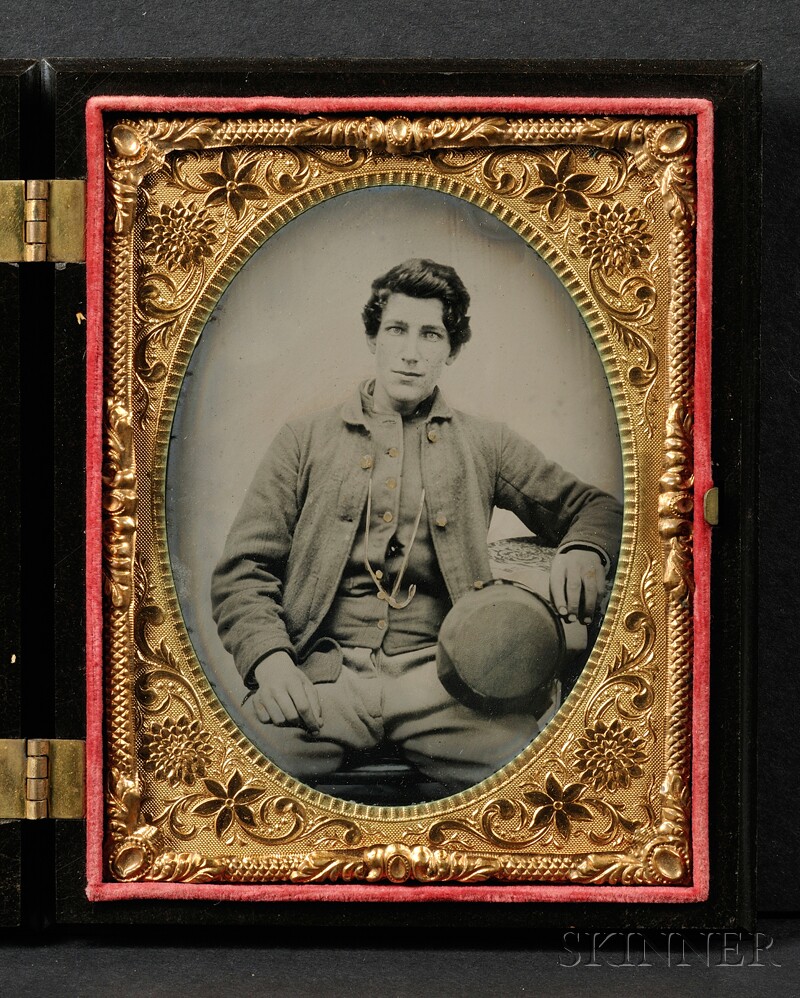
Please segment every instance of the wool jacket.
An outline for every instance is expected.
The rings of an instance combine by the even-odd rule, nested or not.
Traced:
[[[220,636],[247,685],[253,686],[252,674],[256,665],[270,653],[285,649],[297,662],[305,658],[318,635],[318,629],[333,602],[364,513],[375,448],[362,407],[359,388],[344,405],[289,422],[281,429],[267,451],[234,522],[212,581],[212,606]],[[506,426],[449,408],[438,388],[428,416],[421,458],[427,520],[439,565],[452,601],[491,576],[486,538],[493,507],[512,510],[542,543],[567,547],[588,547],[599,550],[613,567],[619,551],[622,509],[618,502],[606,493],[575,478]]]

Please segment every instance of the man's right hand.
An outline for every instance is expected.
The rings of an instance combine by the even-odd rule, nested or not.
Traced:
[[[259,688],[253,693],[252,700],[256,715],[263,724],[271,723],[280,726],[293,726],[304,727],[312,734],[317,734],[322,724],[321,708],[318,694],[314,686],[302,673],[286,651],[277,651],[268,656],[258,664],[253,675]]]

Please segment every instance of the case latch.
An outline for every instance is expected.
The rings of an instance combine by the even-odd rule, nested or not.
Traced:
[[[712,487],[708,489],[703,497],[703,511],[706,522],[711,526],[717,526],[719,523],[719,491],[718,487]]]

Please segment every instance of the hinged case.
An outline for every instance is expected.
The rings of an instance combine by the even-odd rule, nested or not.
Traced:
[[[708,198],[705,224],[713,215],[713,269],[701,278],[700,326],[710,306],[712,348],[698,351],[698,382],[708,396],[698,400],[702,438],[686,481],[676,471],[681,462],[665,467],[661,515],[679,522],[683,491],[690,496],[694,471],[695,537],[709,536],[695,551],[710,557],[710,573],[702,564],[698,600],[704,611],[694,618],[694,639],[709,655],[705,666],[694,659],[694,685],[682,717],[668,711],[655,725],[683,725],[688,738],[694,722],[691,778],[664,791],[670,801],[660,819],[666,835],[638,860],[644,880],[625,880],[625,872],[606,883],[626,886],[616,901],[594,902],[593,887],[578,890],[568,884],[581,882],[577,865],[560,892],[550,874],[534,876],[532,889],[504,884],[495,866],[479,878],[484,888],[456,884],[439,895],[428,883],[431,864],[442,860],[426,857],[422,884],[394,885],[408,880],[404,846],[380,860],[385,886],[378,895],[356,882],[345,890],[334,885],[303,894],[302,879],[287,874],[266,892],[241,895],[231,884],[215,894],[214,876],[202,891],[149,883],[138,830],[156,817],[154,801],[126,811],[130,843],[121,852],[118,840],[101,840],[104,807],[119,808],[125,794],[141,794],[137,780],[109,792],[109,760],[115,758],[110,741],[117,737],[118,723],[139,725],[151,755],[165,720],[152,727],[140,708],[154,702],[140,699],[124,718],[108,708],[104,725],[100,723],[101,684],[108,679],[108,659],[99,650],[111,627],[109,616],[99,614],[98,540],[100,475],[109,481],[109,470],[97,462],[97,400],[109,388],[100,389],[93,351],[109,349],[97,341],[102,272],[95,262],[91,271],[87,300],[85,264],[22,263],[18,293],[26,330],[31,315],[39,328],[52,327],[53,373],[39,362],[41,346],[22,339],[22,438],[9,460],[23,462],[23,495],[34,487],[53,503],[53,534],[48,524],[39,533],[22,503],[22,538],[32,538],[20,587],[26,607],[36,604],[36,622],[25,625],[19,684],[5,701],[21,705],[25,727],[8,727],[8,737],[86,738],[83,595],[87,592],[87,564],[81,551],[85,511],[89,524],[89,748],[87,805],[92,820],[88,856],[92,901],[83,899],[88,865],[84,822],[56,820],[51,827],[30,831],[17,825],[1,827],[10,836],[38,836],[36,848],[44,847],[41,876],[51,878],[51,911],[42,914],[61,923],[117,922],[155,923],[165,918],[220,923],[256,920],[265,924],[391,924],[405,918],[404,901],[415,899],[414,917],[420,924],[436,924],[443,918],[498,926],[630,925],[632,904],[637,925],[695,927],[746,925],[751,918],[752,874],[749,786],[752,766],[747,727],[750,708],[752,649],[749,622],[753,612],[750,573],[756,534],[748,512],[755,490],[754,392],[756,391],[757,270],[745,265],[757,252],[759,70],[750,64],[291,64],[250,66],[154,63],[139,67],[53,61],[28,70],[28,99],[42,108],[41,121],[52,123],[52,134],[37,133],[37,147],[31,140],[27,180],[83,181],[88,173],[105,173],[108,155],[137,158],[135,117],[232,122],[243,114],[302,121],[303,117],[374,113],[386,139],[353,139],[344,148],[375,148],[400,155],[411,140],[403,129],[416,128],[414,114],[484,114],[497,130],[503,115],[537,116],[555,123],[553,166],[531,166],[530,196],[541,203],[543,224],[557,223],[574,208],[587,255],[614,211],[630,225],[617,263],[605,261],[607,277],[616,268],[621,279],[647,264],[648,240],[643,238],[636,210],[601,199],[612,180],[561,177],[563,154],[558,152],[558,122],[590,117],[647,116],[656,105],[665,124],[657,136],[643,140],[638,157],[674,155],[673,145],[681,139],[681,116],[704,136],[695,162],[701,180],[700,201]],[[544,824],[552,818],[555,854],[561,849],[554,809],[557,797],[575,821],[585,819],[568,794],[588,796],[588,789],[572,791],[566,769],[541,773],[541,787],[529,788],[531,811],[508,812],[504,820]],[[221,160],[202,174],[206,179],[183,177],[193,191],[194,203],[180,210],[208,215],[204,223],[210,234],[214,207],[211,177],[228,178],[223,210],[237,220],[256,195],[246,191],[241,205],[232,202],[232,187],[249,183],[239,163]],[[90,185],[88,251],[97,253],[104,218],[107,233],[122,231]],[[679,813],[694,802],[694,875],[684,866],[679,840],[667,826],[681,827]],[[36,440],[24,417],[53,404],[53,439]],[[108,173],[119,206],[136,206],[141,176],[128,191],[129,178]],[[618,722],[598,721],[584,736],[582,761],[606,731],[629,731]],[[637,891],[650,885],[701,885],[683,898],[668,889],[637,905]],[[227,790],[233,822],[240,821],[248,804],[242,798],[237,812],[236,797],[246,792],[227,770]],[[45,486],[31,462],[34,446],[56,470]],[[172,217],[156,211],[138,239],[152,240],[160,217],[164,238]],[[515,167],[495,174],[502,199],[520,179]],[[683,424],[691,437],[691,424],[674,412],[672,452],[681,452],[680,432]],[[164,257],[167,274],[189,272],[177,243],[173,260]],[[287,161],[287,173],[275,174],[276,193],[291,186],[298,166]],[[186,165],[213,141],[185,141],[174,148],[189,150]],[[89,398],[89,463],[84,462],[83,399]],[[316,807],[317,799],[287,783],[289,799]],[[154,880],[191,880],[181,856],[169,875]],[[472,142],[468,148],[494,141],[501,153],[514,146],[510,136]],[[71,248],[57,257],[62,261],[76,260],[78,233],[67,233]],[[110,129],[87,142],[86,107],[90,120]],[[636,781],[642,760],[631,755],[626,779]],[[52,666],[25,674],[25,662],[46,662],[52,650]],[[89,316],[89,385],[83,370]],[[622,868],[635,847],[619,845]],[[46,555],[48,537],[56,541],[52,567]],[[712,264],[701,244],[697,248],[701,267]],[[648,694],[626,708],[633,719]],[[195,264],[211,251],[205,244],[193,256]],[[629,383],[647,379],[647,362]],[[644,744],[631,728],[632,752]],[[675,176],[657,175],[663,186],[675,184]],[[362,812],[336,805],[348,819]],[[121,299],[106,299],[106,316]],[[114,891],[114,879],[127,882],[125,891]],[[431,804],[407,818],[425,817]],[[169,723],[179,727],[184,722],[176,714]],[[444,157],[449,170],[461,162]],[[589,205],[592,194],[601,195],[596,206]],[[322,156],[318,169],[334,161]],[[229,806],[222,800],[213,815]],[[680,576],[679,558],[671,567]]]

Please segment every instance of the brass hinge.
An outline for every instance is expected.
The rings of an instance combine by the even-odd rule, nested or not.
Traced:
[[[49,739],[1,739],[0,744],[0,819],[82,818],[85,812],[84,797],[85,744],[82,740]]]
[[[0,180],[0,262],[83,262],[85,258],[84,228],[85,222],[85,180]]]

